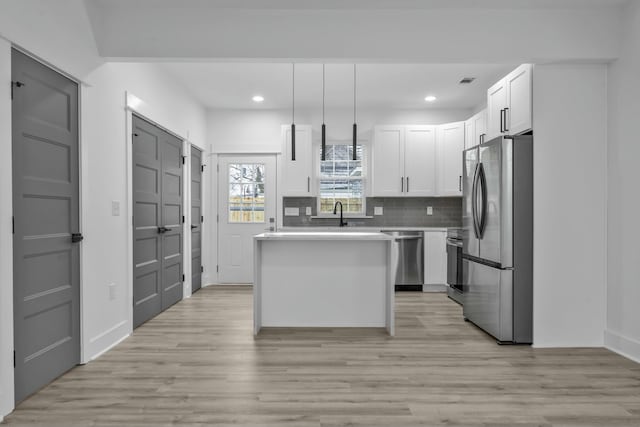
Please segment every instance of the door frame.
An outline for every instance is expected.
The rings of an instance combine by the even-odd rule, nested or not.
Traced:
[[[125,97],[126,133],[125,137],[126,151],[126,193],[126,206],[127,224],[127,280],[126,299],[129,303],[127,312],[128,334],[133,333],[133,288],[134,284],[133,245],[134,232],[133,227],[133,121],[134,114],[181,140],[182,144],[181,150],[183,159],[189,158],[191,142],[186,138],[163,126],[149,117],[150,111],[142,111],[140,107],[144,105],[141,100],[130,92],[126,90]],[[182,202],[185,221],[182,225],[183,237],[182,241],[183,247],[183,273],[185,277],[183,284],[183,298],[191,297],[191,269],[190,262],[191,256],[190,237],[186,231],[186,225],[190,223],[191,213],[185,210],[185,206],[190,206],[190,185],[185,178],[190,172],[190,166],[186,160],[182,172],[183,176],[182,183],[183,198]]]
[[[216,214],[215,229],[215,238],[211,240],[212,256],[216,261],[216,269],[208,278],[216,277],[214,283],[220,284],[219,266],[220,262],[220,219],[221,195],[219,190],[220,178],[220,161],[221,157],[242,156],[273,156],[275,161],[276,174],[274,194],[276,198],[275,202],[276,216],[274,227],[277,232],[282,216],[282,197],[279,191],[281,180],[280,166],[281,164],[281,153],[270,151],[258,152],[221,152],[210,154],[212,167],[215,165],[215,180],[212,179],[212,187],[215,187],[216,196],[212,198],[211,207],[211,212]]]
[[[15,50],[75,83],[78,87],[77,95],[78,157],[78,231],[84,234],[84,221],[86,208],[84,202],[85,188],[84,184],[87,172],[84,165],[87,160],[87,152],[84,148],[82,110],[83,106],[82,99],[87,86],[82,80],[70,74],[14,43],[6,40],[6,45],[1,47],[6,49],[0,55],[8,54],[8,74],[9,80],[13,79],[11,70],[12,62],[12,50]],[[14,253],[13,244],[14,237],[13,233],[9,233],[11,243],[6,252],[4,259],[5,275],[2,279],[12,284],[4,288],[0,294],[0,312],[5,313],[6,319],[3,317],[0,323],[4,325],[0,330],[0,343],[2,347],[0,351],[4,351],[6,345],[8,353],[13,353],[15,334],[13,294],[14,280],[13,257]],[[89,359],[85,353],[84,306],[85,293],[84,268],[84,244],[79,241],[79,343],[78,347],[79,365],[86,364]],[[7,370],[0,366],[0,384],[4,389],[3,396],[6,400],[0,402],[0,421],[5,407],[10,411],[15,408],[15,382],[14,369],[12,365]],[[7,156],[5,161],[8,168],[3,168],[2,192],[6,191],[8,197],[5,198],[4,208],[12,218],[14,214],[13,197],[13,165],[12,156]],[[7,148],[11,151],[13,146],[12,125],[13,116],[11,98],[6,96],[6,116],[0,117],[5,131]],[[0,361],[4,359],[0,355]]]

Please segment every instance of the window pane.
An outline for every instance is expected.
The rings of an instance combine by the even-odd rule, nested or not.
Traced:
[[[264,222],[265,189],[264,187],[265,165],[258,163],[249,163],[245,164],[229,164],[229,195],[228,202],[229,210],[228,214],[229,218],[229,222],[246,223]]]
[[[333,213],[334,202],[341,201],[343,205],[343,212],[348,213],[364,213],[363,197],[363,170],[362,166],[363,148],[360,144],[357,148],[357,161],[352,160],[352,145],[343,145],[326,145],[326,161],[320,161],[320,177],[319,183],[320,203],[320,213]],[[319,149],[318,155],[322,154]]]

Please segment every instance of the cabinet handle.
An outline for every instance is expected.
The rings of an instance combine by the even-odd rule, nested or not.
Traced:
[[[509,128],[507,126],[507,113],[509,109],[508,107],[504,109],[504,132],[508,132],[509,130]]]
[[[486,134],[484,133],[480,135],[479,140],[480,140],[479,142],[480,144],[484,144],[485,140],[485,138]]]
[[[409,177],[406,177],[406,191],[408,194],[409,190]]]
[[[500,112],[500,133],[502,133],[504,132],[503,127],[503,117],[504,109],[501,109]]]
[[[310,192],[310,177],[307,178],[308,190],[306,191]]]
[[[404,192],[404,177],[401,177],[401,192]]]
[[[462,176],[459,176],[459,191],[462,192]]]

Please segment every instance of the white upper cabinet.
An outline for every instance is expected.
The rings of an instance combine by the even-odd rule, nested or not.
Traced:
[[[437,192],[439,196],[462,196],[462,152],[464,148],[464,142],[465,122],[456,122],[438,126],[437,146],[438,156],[438,169]]]
[[[486,109],[481,111],[465,121],[465,140],[464,149],[468,149],[483,143],[486,139],[487,113]]]
[[[434,126],[407,126],[405,130],[404,167],[405,182],[404,187],[405,195],[410,196],[432,196],[436,194],[436,132]]]
[[[436,137],[435,126],[398,126],[376,126],[374,130],[373,159],[373,173],[372,192],[374,196],[383,197],[414,196],[432,196],[436,194]]]
[[[295,162],[292,158],[291,127],[285,124],[282,128],[282,136],[283,142],[281,164],[281,174],[280,189],[279,193],[283,196],[312,196],[314,193],[314,189],[312,172],[313,168],[312,135],[312,129],[310,125],[296,125]]]
[[[474,127],[474,133],[473,138],[474,142],[474,146],[483,143],[488,140],[486,139],[487,129],[487,110],[485,109],[473,116],[471,120],[473,121]]]
[[[403,195],[404,189],[404,145],[405,131],[404,126],[376,126],[374,130],[372,182],[372,195],[382,197],[390,197]]]
[[[505,80],[503,79],[487,90],[487,141],[503,134],[503,113],[507,103]]]
[[[474,117],[470,118],[464,122],[465,126],[464,149],[472,148],[476,144],[474,138],[475,132]]]
[[[531,129],[532,127],[532,67],[529,63],[519,67],[508,75],[505,79],[508,109],[505,113],[505,133],[512,135],[516,135]]]
[[[531,129],[532,125],[532,64],[523,64],[487,90],[487,141],[501,135],[516,135]]]

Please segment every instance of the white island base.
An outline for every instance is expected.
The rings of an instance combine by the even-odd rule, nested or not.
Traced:
[[[289,232],[285,233],[264,233],[254,237],[254,336],[264,327],[358,327],[385,328],[390,335],[394,335],[394,282],[395,276],[392,245],[393,241],[390,236],[380,233],[334,232]]]

